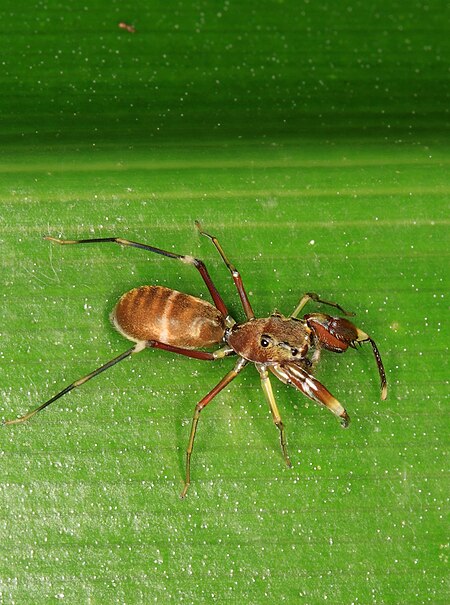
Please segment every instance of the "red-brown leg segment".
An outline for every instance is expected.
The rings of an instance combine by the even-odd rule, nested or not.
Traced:
[[[190,484],[190,463],[199,417],[201,412],[212,400],[218,393],[230,383],[247,364],[248,362],[241,357],[233,369],[202,399],[196,405],[192,422],[191,431],[188,446],[186,452],[186,474],[184,487],[180,495],[181,499],[185,497]]]
[[[211,240],[225,263],[230,272],[236,287],[245,313],[248,320],[252,320],[255,316],[243,284],[239,271],[230,262],[224,252],[216,237],[210,235],[202,230],[199,220],[194,222],[200,233]]]
[[[235,354],[235,351],[231,348],[227,346],[212,352],[210,352],[199,350],[182,348],[155,341],[146,341],[146,347],[151,348],[155,348],[178,354],[192,358],[211,361]]]
[[[212,280],[204,264],[201,260],[188,255],[180,255],[148,245],[117,237],[97,238],[74,240],[66,240],[55,238],[47,235],[44,239],[63,245],[78,244],[105,243],[115,243],[124,246],[128,246],[138,248],[178,260],[186,264],[191,264],[198,270],[202,277],[204,282],[210,293],[215,305],[224,316],[228,317],[228,311],[226,306]]]

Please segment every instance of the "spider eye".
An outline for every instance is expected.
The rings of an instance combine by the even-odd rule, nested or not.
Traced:
[[[298,349],[294,348],[291,349],[291,354],[292,356],[296,356],[298,353]]]
[[[263,336],[261,339],[260,343],[262,347],[266,348],[268,347],[270,343],[269,339]]]

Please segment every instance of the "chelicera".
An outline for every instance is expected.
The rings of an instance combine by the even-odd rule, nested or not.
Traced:
[[[134,343],[132,347],[85,376],[75,381],[38,407],[21,417],[7,421],[6,425],[16,424],[27,420],[64,395],[128,357],[149,348],[156,348],[201,360],[213,361],[235,355],[238,359],[234,366],[211,391],[200,400],[195,407],[186,455],[186,475],[181,497],[186,495],[191,479],[191,459],[200,413],[248,364],[254,364],[260,376],[262,389],[271,411],[273,421],[279,430],[281,447],[286,465],[291,466],[287,450],[284,426],[274,396],[269,377],[270,373],[283,382],[294,387],[312,400],[326,407],[339,418],[343,427],[348,427],[349,417],[343,406],[313,375],[323,349],[339,353],[365,342],[371,343],[381,381],[381,399],[387,396],[386,376],[380,354],[374,340],[346,318],[322,313],[309,313],[297,318],[309,301],[334,307],[346,316],[353,316],[336,303],[323,300],[315,293],[306,293],[288,318],[277,312],[265,318],[256,318],[238,270],[230,263],[217,239],[202,230],[196,221],[200,233],[211,240],[230,272],[238,293],[246,318],[245,322],[237,323],[230,315],[203,262],[193,256],[177,254],[148,245],[116,237],[74,240],[63,240],[48,236],[47,240],[63,245],[109,243],[135,247],[192,265],[198,270],[212,298],[213,304],[199,298],[162,286],[143,286],[132,289],[121,297],[111,315],[114,326],[123,336]],[[219,345],[223,345],[212,352],[203,349]]]

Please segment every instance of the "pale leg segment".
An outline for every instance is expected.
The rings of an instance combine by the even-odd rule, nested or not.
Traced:
[[[290,467],[292,466],[287,450],[284,425],[281,418],[275,399],[267,370],[264,366],[260,366],[256,365],[261,378],[261,386],[270,408],[274,424],[276,425],[280,432],[280,443],[283,455],[287,466]]]
[[[316,293],[306,293],[301,299],[294,311],[289,317],[293,318],[297,317],[302,310],[309,301],[312,301],[330,306],[336,308],[341,311],[344,315],[349,316],[354,316],[355,314],[351,312],[345,310],[338,304],[334,302],[327,301],[320,299]]]

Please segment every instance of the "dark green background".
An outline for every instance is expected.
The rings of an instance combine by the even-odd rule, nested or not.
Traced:
[[[194,404],[232,367],[231,359],[211,364],[147,350],[64,398],[26,424],[0,430],[0,602],[22,604],[275,603],[310,604],[448,604],[448,327],[448,53],[447,10],[445,2],[151,2],[95,1],[88,3],[2,2],[0,84],[0,296],[0,414],[4,419],[20,415],[129,346],[109,325],[108,314],[122,292],[144,283],[160,284],[208,297],[196,271],[167,259],[113,246],[58,248],[40,238],[46,233],[67,238],[119,235],[203,258],[236,319],[243,318],[231,280],[211,244],[199,238],[193,223],[196,218],[217,236],[241,271],[257,314],[292,311],[303,292],[312,290],[356,312],[358,324],[375,338],[384,357],[389,383],[388,400],[380,402],[377,370],[370,349],[325,356],[317,375],[348,409],[353,424],[344,432],[332,416],[282,384],[273,385],[286,428],[293,469],[286,469],[255,369],[248,368],[202,415],[193,460],[193,480],[187,499],[180,501],[185,451]],[[118,28],[120,20],[136,25],[135,35]]]

